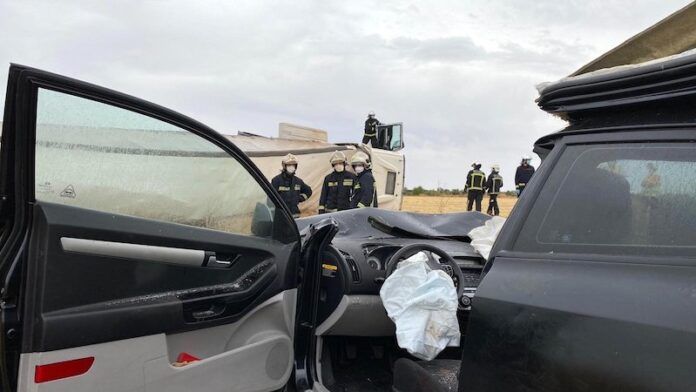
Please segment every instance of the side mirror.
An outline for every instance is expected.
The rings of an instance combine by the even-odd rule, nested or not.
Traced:
[[[256,204],[252,218],[251,231],[255,236],[266,237],[271,237],[273,233],[274,208],[271,207],[265,203],[259,203]]]

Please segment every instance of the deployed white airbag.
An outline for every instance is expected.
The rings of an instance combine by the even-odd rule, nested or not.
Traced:
[[[380,291],[380,296],[389,316],[396,324],[396,334],[398,345],[416,357],[425,360],[433,360],[446,346],[460,346],[460,332],[457,317],[457,294],[453,281],[444,271],[431,269],[427,264],[427,254],[420,252],[401,262],[393,273],[385,281]]]
[[[470,244],[474,247],[474,249],[478,252],[487,260],[488,260],[492,247],[506,220],[507,219],[497,216],[487,220],[484,225],[475,228],[470,231],[468,235],[472,240]]]

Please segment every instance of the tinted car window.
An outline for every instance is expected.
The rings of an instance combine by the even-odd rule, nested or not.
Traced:
[[[689,144],[652,144],[583,145],[567,146],[541,191],[515,245],[516,250],[540,252],[696,256],[696,147]]]
[[[237,234],[270,236],[275,208],[262,187],[241,163],[211,142],[197,135],[166,122],[114,106],[50,90],[40,89],[37,106],[35,181],[35,196],[37,200],[63,204],[106,212],[121,214],[206,228]]]

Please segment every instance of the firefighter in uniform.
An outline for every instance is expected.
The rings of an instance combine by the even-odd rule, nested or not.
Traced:
[[[366,120],[364,130],[364,135],[362,141],[363,144],[366,144],[370,143],[373,148],[376,148],[378,144],[377,135],[377,127],[380,123],[378,119],[375,117],[375,113],[372,111],[370,111]]]
[[[331,157],[330,162],[334,170],[324,178],[319,205],[319,214],[350,209],[350,198],[355,184],[356,176],[345,169],[346,157],[343,152],[337,151]]]
[[[516,188],[518,192],[518,197],[520,197],[523,191],[530,180],[535,171],[534,167],[530,165],[531,157],[526,156],[522,158],[521,165],[517,168],[516,172],[515,179]]]
[[[289,208],[295,218],[300,217],[299,203],[306,201],[312,194],[311,188],[303,182],[300,178],[296,176],[296,172],[298,165],[298,159],[292,154],[287,154],[282,161],[282,172],[272,179],[271,183],[274,189],[278,192],[285,203]]]
[[[476,211],[481,211],[481,207],[486,177],[485,173],[480,170],[482,164],[475,162],[472,166],[473,169],[467,174],[467,177],[465,189],[467,192],[468,199],[467,210],[471,212],[475,201],[476,205]]]
[[[366,155],[361,152],[357,152],[351,159],[351,164],[356,174],[356,179],[351,198],[351,208],[378,207],[376,190],[375,185],[375,181],[369,166]]]
[[[489,195],[489,202],[487,210],[487,214],[496,216],[500,214],[497,198],[503,185],[503,178],[499,175],[500,168],[498,164],[492,165],[491,172],[486,182],[485,187]]]

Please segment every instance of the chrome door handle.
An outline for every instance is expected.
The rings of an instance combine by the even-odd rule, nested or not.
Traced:
[[[222,268],[220,269],[230,268],[240,257],[240,255],[234,255],[231,257],[226,257],[219,259],[215,253],[211,253],[208,257],[207,261],[205,265],[210,268]]]

